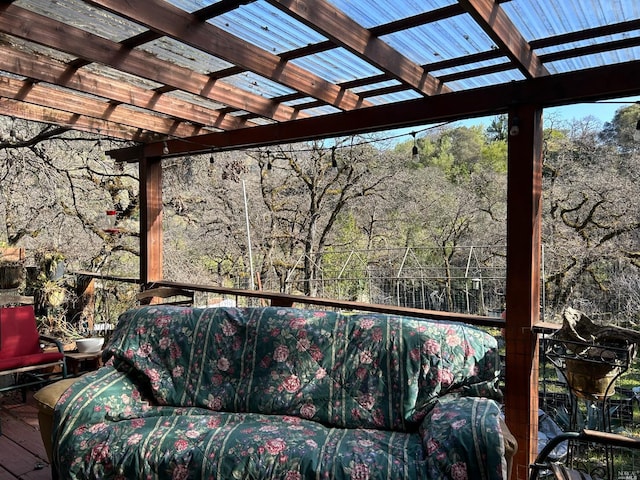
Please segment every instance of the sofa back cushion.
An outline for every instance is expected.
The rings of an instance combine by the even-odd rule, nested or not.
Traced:
[[[148,380],[148,387],[158,404],[205,407],[214,410],[300,416],[337,427],[386,429],[404,431],[415,430],[437,398],[445,393],[454,392],[464,395],[501,398],[497,385],[499,362],[496,340],[481,330],[466,325],[379,314],[349,314],[275,307],[257,308],[198,308],[167,306],[148,306],[123,313],[105,354],[128,369],[132,367]]]

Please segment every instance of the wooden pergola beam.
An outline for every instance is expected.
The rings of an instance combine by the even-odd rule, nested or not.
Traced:
[[[244,127],[255,126],[255,124],[216,109],[183,100],[175,96],[170,96],[156,90],[139,87],[130,83],[101,75],[85,70],[72,67],[62,62],[32,52],[28,53],[17,48],[6,45],[0,45],[0,69],[32,80],[51,84],[103,98],[110,102],[126,104],[180,119],[204,126],[226,130]]]
[[[168,141],[170,156],[179,156],[188,153],[203,153],[211,149],[226,150],[249,148],[378,131],[388,129],[414,126],[443,121],[451,121],[505,113],[512,105],[525,99],[542,107],[565,105],[583,101],[600,100],[640,94],[640,85],[637,81],[635,73],[640,67],[640,60],[618,64],[527,80],[457,92],[442,94],[406,102],[396,105],[382,105],[313,118],[204,135],[198,137]],[[136,161],[141,156],[162,156],[163,144],[152,143],[144,146],[111,151],[107,154],[120,161]]]
[[[499,3],[493,0],[459,0],[459,2],[499,47],[499,50],[507,54],[513,61],[526,78],[535,78],[541,76],[548,75],[549,73],[529,44],[516,27]]]
[[[12,99],[0,98],[0,110],[5,115],[41,123],[57,125],[73,130],[96,133],[97,132],[106,137],[128,141],[132,140],[145,143],[155,140],[149,132],[108,121],[82,116],[72,113]]]
[[[77,94],[70,91],[52,87],[44,84],[15,79],[0,74],[0,96],[11,99],[45,107],[78,115],[116,123],[120,125],[157,133],[163,136],[169,135],[178,137],[198,135],[213,131],[187,122],[181,122],[152,113],[132,109],[123,105],[113,104],[99,99]]]
[[[164,61],[150,54],[90,33],[25,9],[13,4],[0,7],[0,31],[11,35],[74,55],[87,62],[95,62],[110,66],[118,70],[221,103],[266,118],[283,121],[306,117],[306,115],[296,109],[257,95],[246,92],[227,83],[178,65]]]

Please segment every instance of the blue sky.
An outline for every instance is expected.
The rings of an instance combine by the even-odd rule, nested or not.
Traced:
[[[619,109],[640,101],[640,96],[609,100],[607,101],[576,104],[567,106],[548,108],[544,109],[544,117],[548,117],[552,115],[560,120],[567,121],[580,120],[589,116],[595,117],[603,124],[612,120],[617,109]],[[467,126],[482,124],[486,125],[491,121],[493,117],[485,117],[455,123]]]
[[[628,106],[636,102],[640,101],[640,97],[627,97],[627,98],[612,100],[604,102],[597,102],[545,109],[545,115],[552,114],[556,114],[564,120],[570,121],[574,119],[581,119],[591,115],[597,118],[603,123],[612,120],[615,113],[619,108]]]

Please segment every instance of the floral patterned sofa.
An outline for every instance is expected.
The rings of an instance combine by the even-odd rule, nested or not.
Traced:
[[[504,423],[500,420],[499,360],[495,338],[469,325],[378,314],[346,314],[275,307],[255,308],[199,308],[168,306],[147,306],[124,312],[104,352],[105,366],[80,378],[64,392],[54,407],[52,470],[61,479],[307,479],[464,479],[469,478],[504,479],[508,478]]]

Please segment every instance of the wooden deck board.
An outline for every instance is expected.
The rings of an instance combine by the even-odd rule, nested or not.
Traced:
[[[46,460],[46,452],[39,429],[32,426],[21,419],[16,418],[8,415],[2,420],[2,433],[23,448],[41,459]]]
[[[31,392],[28,393],[27,402],[23,404],[20,392],[10,392],[0,395],[0,480],[51,480],[51,470],[42,441],[37,420],[37,410]]]

